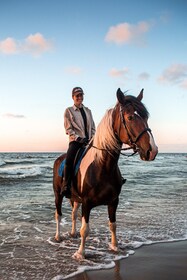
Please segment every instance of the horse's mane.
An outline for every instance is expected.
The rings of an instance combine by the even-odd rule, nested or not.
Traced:
[[[120,148],[119,144],[114,133],[113,126],[113,120],[112,116],[113,112],[114,109],[110,109],[108,110],[107,110],[104,116],[97,127],[96,132],[93,139],[93,146],[97,148],[94,149],[95,155],[95,159],[102,161],[103,159],[103,154],[102,149],[106,150],[110,153],[115,150],[119,150]]]
[[[149,115],[149,113],[144,104],[135,97],[131,95],[125,95],[125,104],[123,106],[124,110],[125,109],[130,105],[132,105],[135,111],[137,111],[138,114],[144,119],[148,119]]]

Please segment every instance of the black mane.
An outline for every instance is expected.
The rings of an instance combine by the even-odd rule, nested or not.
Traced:
[[[138,114],[144,119],[148,119],[149,117],[149,113],[144,104],[135,97],[130,95],[125,95],[125,103],[123,107],[124,107],[124,109],[130,105],[132,105],[135,111],[137,111]]]

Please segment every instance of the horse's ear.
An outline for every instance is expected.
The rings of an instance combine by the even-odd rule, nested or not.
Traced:
[[[143,93],[144,89],[143,88],[137,97],[137,98],[140,102],[143,98]]]
[[[118,98],[119,103],[124,104],[125,102],[125,98],[124,94],[119,87],[116,94],[117,96],[117,100]]]

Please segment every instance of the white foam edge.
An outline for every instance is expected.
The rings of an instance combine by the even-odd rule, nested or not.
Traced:
[[[183,238],[176,239],[172,238],[174,239],[164,240],[154,241],[150,244],[168,243],[177,242],[183,241],[187,241],[187,235]],[[148,245],[146,243],[143,244]]]
[[[66,276],[60,275],[58,275],[51,279],[52,280],[58,280],[67,279],[71,277],[73,277],[77,275],[86,271],[97,270],[107,269],[111,269],[111,268],[115,267],[115,263],[113,260],[111,263],[107,264],[103,264],[96,266],[91,267],[89,266],[84,266],[78,267],[77,271],[74,272]]]

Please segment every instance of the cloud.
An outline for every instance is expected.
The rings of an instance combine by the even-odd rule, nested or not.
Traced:
[[[82,69],[79,67],[73,66],[68,68],[67,67],[66,71],[72,74],[77,75],[81,74],[82,73]]]
[[[50,51],[52,48],[52,43],[48,40],[44,38],[42,34],[38,33],[37,33],[33,35],[29,35],[25,40],[25,43],[23,47],[24,47],[25,51],[31,53],[35,55],[39,55],[44,52]]]
[[[7,113],[2,115],[4,116],[3,117],[7,118],[11,118],[18,119],[27,118],[23,115],[17,114]]]
[[[119,68],[119,70],[115,68],[113,68],[109,71],[109,75],[113,77],[118,77],[116,78],[121,77],[122,77],[127,79],[129,74],[129,70],[128,68],[124,68],[120,70]]]
[[[110,27],[105,37],[105,41],[110,42],[112,42],[118,45],[135,43],[136,44],[140,44],[144,43],[144,40],[143,35],[147,33],[150,29],[152,25],[152,23],[144,21],[142,21],[136,24],[130,24],[126,22],[124,23],[119,24],[115,26]]]
[[[18,50],[16,41],[12,38],[8,37],[9,38],[4,39],[6,40],[0,41],[0,52],[1,52],[8,55],[11,54],[16,54]]]
[[[140,80],[148,80],[150,76],[148,73],[144,72],[143,72],[141,73],[140,73],[138,77],[139,77]]]
[[[184,78],[187,77],[187,65],[185,64],[173,64],[163,71],[162,75],[158,78],[159,82],[168,83],[177,83],[181,85],[181,87],[184,82]]]
[[[45,39],[43,35],[39,33],[35,33],[30,35],[23,40],[16,40],[13,38],[8,37],[2,41],[0,41],[0,53],[6,54],[7,55],[11,55],[23,53],[28,53],[34,56],[38,56],[45,52],[50,51],[53,47],[52,41]]]
[[[183,89],[187,90],[187,79],[183,80],[183,81],[180,85]]]

